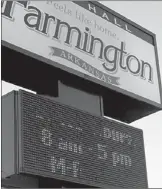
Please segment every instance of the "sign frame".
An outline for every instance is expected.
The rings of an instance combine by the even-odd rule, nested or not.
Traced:
[[[9,43],[3,40],[2,41],[2,46],[4,46],[19,52],[27,56],[29,56],[38,60],[45,63],[62,70],[86,80],[87,80],[102,86],[102,87],[110,89],[113,91],[124,94],[125,95],[131,97],[140,101],[142,101],[152,105],[160,109],[162,109],[162,86],[161,82],[160,69],[158,55],[157,48],[156,35],[150,31],[146,29],[132,21],[128,19],[116,12],[101,4],[97,2],[91,1],[88,2],[92,4],[95,6],[97,6],[105,11],[107,11],[117,17],[118,17],[125,22],[131,25],[132,25],[143,32],[149,35],[153,38],[153,43],[155,54],[155,58],[156,62],[158,83],[160,99],[160,103],[158,103],[156,102],[136,94],[132,92],[128,91],[125,90],[108,83],[105,83],[95,78],[84,74],[71,68],[67,67],[64,66],[52,60],[50,60],[47,58],[43,57],[39,55],[17,46]]]

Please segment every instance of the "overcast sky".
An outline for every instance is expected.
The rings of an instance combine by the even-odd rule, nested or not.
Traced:
[[[158,1],[142,1],[144,2],[136,1],[113,1],[115,2],[109,1],[102,1],[102,3],[110,8],[126,17],[140,25],[151,31],[157,35],[157,41],[160,67],[161,75],[162,73],[162,20],[161,22],[162,14],[162,2]],[[133,123],[132,125],[139,128],[143,129],[144,133],[145,146],[147,166],[148,178],[149,187],[153,188],[162,188],[162,111],[154,114]],[[14,89],[18,89],[15,86],[4,82],[2,82],[2,95]]]
[[[133,21],[140,25],[156,34],[159,58],[161,77],[162,79],[162,19],[162,2],[158,1],[122,1],[102,1],[103,4]],[[162,111],[159,112],[154,114],[153,114],[135,122],[131,124],[136,127],[141,128],[144,132],[145,149],[146,155],[147,166],[148,178],[148,183],[150,188],[162,188]]]

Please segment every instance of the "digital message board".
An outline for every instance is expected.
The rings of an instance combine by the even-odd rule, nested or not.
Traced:
[[[19,150],[20,172],[52,178],[74,182],[91,186],[104,187],[121,187],[126,188],[130,187],[141,188],[147,188],[147,181],[143,136],[143,131],[117,121],[93,115],[56,102],[38,95],[27,93],[29,92],[20,91],[18,97],[20,105],[19,113],[20,119],[19,129],[20,133],[19,144]]]
[[[68,72],[101,85],[105,87],[155,105],[160,108],[162,103],[160,78],[157,55],[155,35],[102,5],[98,3],[86,1],[82,2],[62,1],[2,1],[2,36],[3,44],[10,48],[14,48],[18,51],[26,54]]]

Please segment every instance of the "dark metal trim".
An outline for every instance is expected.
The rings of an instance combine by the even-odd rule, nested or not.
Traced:
[[[155,55],[157,70],[158,82],[159,86],[159,90],[160,94],[161,103],[162,105],[162,85],[161,80],[162,82],[160,74],[160,69],[158,56],[157,45],[156,38],[155,34],[153,34],[154,42],[155,46],[154,44]]]
[[[120,14],[116,12],[102,4],[96,1],[88,1],[91,3],[105,10],[106,11],[110,12],[112,14],[117,17],[121,17],[119,18],[126,22],[141,30],[145,33],[153,37],[154,37],[155,34],[145,28],[144,28],[136,23],[127,18]]]
[[[146,170],[145,173],[146,173],[145,176],[146,181],[147,185],[147,189],[148,187],[148,176],[146,175],[148,175],[146,161],[146,154],[145,150],[144,137],[144,133],[142,131],[143,142],[142,140],[143,145],[144,155],[144,159],[145,165],[144,163],[145,169]]]
[[[17,128],[18,132],[17,130],[18,136],[18,172],[21,173],[23,168],[23,160],[24,152],[23,154],[24,150],[23,146],[22,133],[22,127],[23,129],[22,124],[23,126],[22,121],[22,106],[21,93],[19,90],[17,93],[17,98],[18,114],[18,123]]]

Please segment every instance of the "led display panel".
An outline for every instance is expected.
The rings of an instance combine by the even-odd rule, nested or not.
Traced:
[[[133,127],[114,120],[93,115],[68,106],[44,97],[26,92],[20,90],[19,94],[20,110],[20,144],[20,172],[51,178],[69,181],[84,184],[91,186],[104,187],[119,187],[126,188],[130,187],[141,188],[146,188],[147,186],[146,168],[144,148],[143,135],[142,130]]]

